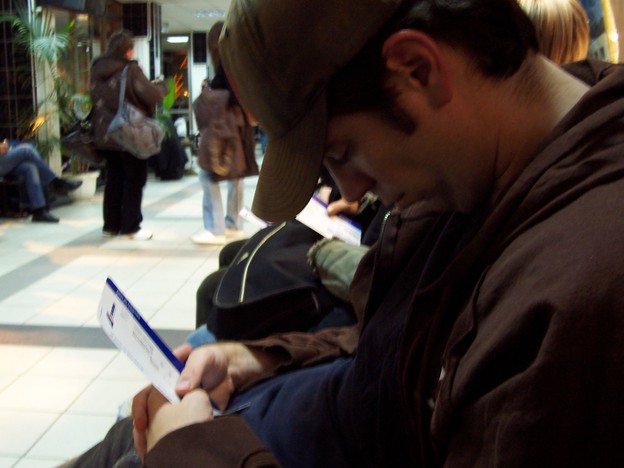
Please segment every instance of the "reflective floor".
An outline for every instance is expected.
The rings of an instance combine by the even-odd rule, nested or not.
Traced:
[[[101,236],[101,191],[87,201],[78,201],[52,211],[61,220],[60,224],[35,224],[28,220],[0,219],[0,467],[51,467],[85,450],[102,438],[117,416],[120,407],[147,382],[130,361],[114,347],[100,329],[95,314],[106,277],[110,276],[148,321],[172,348],[181,343],[195,325],[195,292],[201,281],[217,267],[219,247],[194,245],[189,238],[201,228],[201,189],[196,176],[186,176],[178,181],[148,180],[143,203],[144,227],[154,232],[154,239],[142,242],[116,238],[107,240]],[[256,178],[245,179],[245,205],[250,206]],[[244,231],[250,235],[257,230],[256,226],[247,224]]]

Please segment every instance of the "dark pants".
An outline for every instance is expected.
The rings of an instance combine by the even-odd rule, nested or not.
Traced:
[[[141,464],[138,454],[134,448],[133,439],[133,426],[131,418],[126,418],[113,425],[102,442],[96,445],[80,456],[59,466],[58,468],[127,468],[139,468]]]
[[[141,207],[143,190],[147,180],[147,161],[138,159],[126,152],[110,151],[101,151],[107,161],[107,179],[104,193],[103,212],[104,223],[103,230],[110,233],[129,234],[139,231],[142,219]]]
[[[41,158],[39,154],[33,146],[29,144],[20,144],[9,151],[0,158],[0,175],[5,175],[18,178],[23,177],[29,201],[31,211],[45,207],[47,203],[46,196],[47,185],[56,178],[55,174]]]
[[[257,385],[246,392],[232,397],[228,411],[238,413],[277,457],[284,467],[314,468],[323,466],[342,467],[349,466],[346,446],[352,445],[354,440],[345,444],[341,436],[344,429],[332,416],[336,410],[336,393],[345,374],[349,371],[352,361],[348,359],[339,359],[331,363],[278,376]],[[126,418],[115,424],[109,431],[104,440],[77,458],[65,464],[62,468],[132,468],[141,466],[137,453],[133,446],[132,418]],[[224,439],[222,443],[226,444],[230,442]]]

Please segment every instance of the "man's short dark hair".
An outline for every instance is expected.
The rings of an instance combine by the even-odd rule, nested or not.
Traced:
[[[108,41],[107,50],[107,54],[119,56],[123,56],[130,50],[134,48],[133,35],[131,32],[125,29],[121,29],[113,33],[110,37]]]
[[[394,17],[330,82],[328,88],[328,104],[330,115],[337,115],[363,111],[378,111],[392,117],[393,100],[389,90],[384,88],[385,68],[381,52],[385,39],[398,30],[410,28],[420,30],[433,38],[465,52],[473,60],[475,68],[487,76],[500,78],[512,75],[519,69],[529,51],[537,51],[538,45],[533,25],[516,0],[415,0],[395,13]]]

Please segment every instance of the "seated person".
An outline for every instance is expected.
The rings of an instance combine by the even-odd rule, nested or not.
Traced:
[[[349,217],[362,228],[362,245],[369,246],[375,242],[379,235],[384,216],[389,211],[371,194],[367,194],[358,202],[347,202],[342,197],[330,174],[322,170],[316,194],[328,204],[327,212],[330,217],[340,214]],[[219,269],[207,276],[198,288],[196,296],[196,329],[206,325],[211,332],[216,334],[218,339],[241,339],[242,335],[235,337],[230,336],[220,337],[217,331],[217,316],[219,312],[214,303],[214,298],[222,279],[231,263],[249,239],[243,239],[226,244],[219,254]],[[289,248],[296,244],[300,248],[302,242],[312,244],[313,240],[303,239],[301,235],[297,240],[290,241],[284,240],[289,244],[284,248]],[[354,250],[345,244],[335,243],[331,250]],[[347,293],[343,291],[338,297],[344,300]],[[356,251],[361,250],[360,257],[365,250],[355,249]],[[305,262],[300,268],[306,268]],[[331,247],[326,246],[323,250],[327,250]],[[356,268],[352,268],[351,276]],[[296,227],[293,233],[297,235]],[[340,319],[336,324],[341,323]],[[325,271],[321,267],[320,271]]]
[[[359,261],[378,237],[388,210],[372,196],[365,196],[360,202],[350,203],[341,198],[328,204],[327,211],[330,216],[342,214],[362,222],[362,245],[352,245],[336,239],[327,239],[295,220],[262,229],[251,238],[230,243],[221,250],[219,257],[220,268],[206,277],[197,291],[196,310],[197,329],[186,339],[193,347],[216,341],[262,338],[271,334],[292,331],[313,331],[329,327],[351,326],[356,320],[348,297],[348,288]],[[238,296],[245,290],[244,301]]]
[[[563,70],[537,53],[537,39],[529,20],[514,0],[368,2],[360,12],[357,0],[332,2],[332,8],[316,8],[313,1],[285,2],[252,0],[233,3],[220,44],[224,63],[244,102],[266,127],[270,139],[254,200],[254,214],[276,222],[293,216],[309,198],[317,174],[297,169],[328,165],[346,198],[354,201],[370,189],[398,209],[387,220],[381,238],[361,261],[349,293],[360,320],[359,337],[338,349],[326,328],[314,334],[289,334],[246,343],[218,343],[191,351],[189,345],[176,351],[186,363],[177,387],[182,402],[171,405],[152,387],[136,395],[132,421],[124,421],[126,446],[132,433],[145,466],[277,466],[355,466],[622,466],[622,390],[624,324],[622,295],[624,202],[622,109],[624,105],[624,67],[588,61]],[[215,418],[210,402],[241,415]],[[319,33],[302,37],[299,28],[274,28],[285,21]],[[276,372],[311,366],[270,379]]]
[[[0,145],[0,176],[6,176],[16,178],[23,177],[30,207],[33,222],[57,223],[59,219],[55,217],[48,211],[45,192],[49,184],[57,193],[67,193],[77,189],[83,181],[69,181],[59,178],[42,159],[38,152],[30,143],[9,142],[5,139]]]

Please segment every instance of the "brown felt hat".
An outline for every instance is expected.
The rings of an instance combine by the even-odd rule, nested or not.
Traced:
[[[328,83],[383,26],[406,0],[232,0],[220,41],[221,60],[243,105],[257,117],[269,139],[252,205],[253,213],[265,220],[275,222],[293,218],[308,202],[316,186],[324,154],[327,120],[326,90]]]

